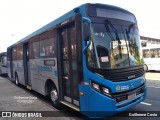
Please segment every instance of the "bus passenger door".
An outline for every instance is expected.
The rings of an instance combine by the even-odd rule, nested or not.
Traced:
[[[28,43],[24,43],[23,48],[23,58],[24,70],[24,74],[25,84],[27,85],[31,85],[30,79],[29,76],[29,44]]]
[[[78,65],[78,54],[80,54],[82,53],[77,50],[77,48],[82,45],[77,45],[80,44],[76,42],[82,37],[80,37],[77,35],[82,33],[78,32],[80,33],[77,33],[77,24],[79,24],[75,21],[71,23],[70,23],[59,29],[58,34],[59,34],[58,47],[58,52],[59,50],[58,57],[58,65],[59,77],[60,95],[60,101],[67,103],[76,107],[79,107],[79,95],[78,84],[79,84],[82,77],[83,76],[79,73],[82,72],[82,71],[79,72],[80,68],[77,67],[81,66],[80,62]],[[81,77],[78,76],[80,75]]]
[[[7,55],[8,59],[7,57],[9,64],[8,62],[9,66],[7,66],[8,68],[8,76],[11,78],[13,78],[13,57],[12,56],[13,48],[9,48],[11,49],[7,49]]]

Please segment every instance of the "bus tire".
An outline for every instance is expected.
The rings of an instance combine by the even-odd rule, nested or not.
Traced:
[[[57,90],[55,86],[51,85],[54,87],[51,88],[50,95],[51,102],[54,107],[58,109],[61,109],[61,106],[59,100],[59,95]]]
[[[19,75],[15,74],[15,83],[18,87],[19,85],[19,83],[18,76]]]

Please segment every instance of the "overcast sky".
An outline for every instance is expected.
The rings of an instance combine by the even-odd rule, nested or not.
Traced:
[[[102,3],[109,4],[121,7],[128,10],[136,15],[137,20],[139,25],[140,35],[147,36],[147,37],[160,38],[160,4],[158,0],[0,0],[0,52],[6,51],[6,48],[12,44],[38,29],[62,15],[68,11],[84,3]]]

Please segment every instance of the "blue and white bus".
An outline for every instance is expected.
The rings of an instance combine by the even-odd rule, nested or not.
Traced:
[[[8,74],[7,69],[7,53],[6,52],[2,52],[1,54],[0,52],[0,75],[7,75]]]
[[[101,4],[91,4],[87,3],[75,8],[69,12],[38,30],[29,35],[23,39],[7,48],[8,60],[8,73],[10,78],[14,79],[16,84],[23,84],[29,89],[31,89],[43,95],[50,95],[51,101],[56,108],[63,104],[76,110],[89,117],[102,117],[109,116],[121,111],[124,111],[136,105],[145,99],[146,95],[146,82],[144,76],[144,71],[141,45],[140,44],[140,38],[136,19],[134,15],[130,12],[121,8],[109,5]]]
[[[160,44],[147,44],[146,42],[147,46],[142,48],[144,61],[145,62],[145,66],[147,71],[160,71]]]

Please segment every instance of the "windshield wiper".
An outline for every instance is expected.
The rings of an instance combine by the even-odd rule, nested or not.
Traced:
[[[109,26],[107,25],[111,25],[110,26],[114,32],[116,36],[116,40],[118,40],[118,46],[120,58],[122,59],[122,55],[121,46],[121,42],[119,37],[117,31],[111,22],[107,19],[104,21],[106,22],[105,26],[107,30],[107,31],[109,34],[113,42],[114,40],[114,39],[109,29]]]
[[[131,24],[128,28],[128,31],[126,28],[126,34],[129,46],[129,50],[132,56],[132,50],[130,49],[131,45],[130,40],[131,38],[129,34],[131,33],[131,29],[134,28],[135,24]]]
[[[131,24],[128,29],[128,31],[126,28],[127,39],[130,40],[130,36],[129,35],[131,31],[132,28],[134,28],[135,24]]]

